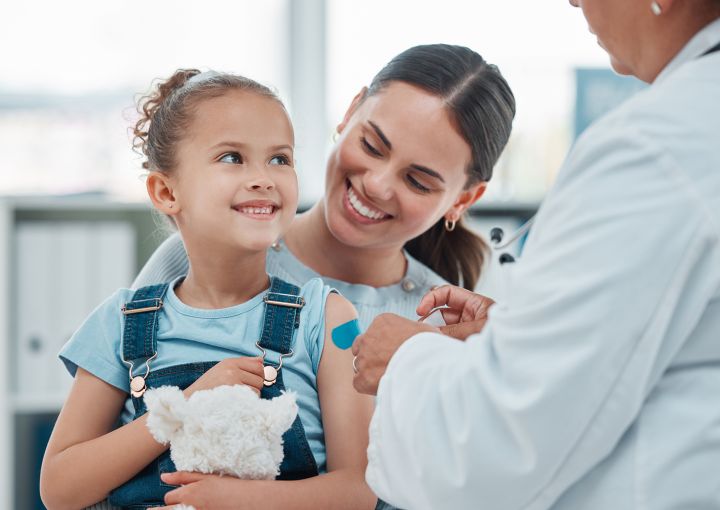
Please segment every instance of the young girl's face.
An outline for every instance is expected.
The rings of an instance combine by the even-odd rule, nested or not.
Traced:
[[[347,245],[358,247],[377,248],[401,245],[427,230],[446,214],[462,212],[457,204],[474,193],[466,191],[467,170],[471,160],[471,149],[455,125],[442,99],[412,85],[396,82],[359,103],[355,102],[338,128],[341,135],[328,160],[326,179],[325,212],[327,225],[335,238]]]
[[[298,190],[293,158],[294,138],[293,130],[286,112],[277,101],[253,92],[231,90],[219,97],[202,100],[195,106],[192,124],[178,148],[176,170],[170,175],[177,204],[175,217],[185,243],[194,243],[198,246],[218,248],[224,246],[252,251],[263,251],[285,232],[294,218],[298,200]]]

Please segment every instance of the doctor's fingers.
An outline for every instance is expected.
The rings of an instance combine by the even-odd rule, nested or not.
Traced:
[[[426,315],[434,308],[442,306],[447,306],[451,310],[443,310],[443,317],[446,323],[450,323],[473,320],[478,320],[486,317],[488,308],[495,303],[492,299],[475,293],[463,288],[451,285],[445,285],[436,288],[427,293],[422,299],[416,311],[420,315]]]
[[[469,336],[481,332],[486,323],[486,319],[479,319],[481,320],[461,322],[439,327],[441,333],[459,340],[464,340]]]

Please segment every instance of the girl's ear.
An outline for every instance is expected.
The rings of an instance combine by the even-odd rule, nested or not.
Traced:
[[[461,192],[454,204],[445,214],[445,219],[452,221],[457,221],[467,209],[480,199],[487,189],[487,182],[480,182]]]
[[[367,92],[367,87],[363,87],[359,93],[354,97],[342,120],[338,125],[336,129],[337,133],[341,134],[347,125],[350,119],[361,103],[366,96]]]
[[[146,187],[150,198],[155,208],[166,215],[173,216],[180,212],[180,205],[174,193],[172,181],[168,175],[157,171],[153,171],[149,173],[146,182]]]

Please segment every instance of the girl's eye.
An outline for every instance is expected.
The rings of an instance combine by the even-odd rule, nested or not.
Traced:
[[[277,155],[272,157],[269,162],[272,165],[282,165],[291,166],[290,158],[288,156],[284,155],[280,154],[282,155]]]
[[[374,156],[378,157],[382,156],[382,153],[369,143],[365,137],[361,137],[361,144],[364,146],[365,150]]]
[[[225,163],[234,164],[242,164],[243,162],[242,156],[236,152],[230,152],[222,155],[218,161]]]
[[[413,177],[409,175],[408,174],[407,179],[411,186],[412,186],[422,193],[428,193],[432,190],[431,189],[423,185]]]

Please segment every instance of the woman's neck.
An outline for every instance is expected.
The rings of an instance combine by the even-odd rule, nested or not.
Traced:
[[[175,290],[177,297],[185,304],[194,308],[213,309],[227,308],[246,302],[268,287],[269,281],[265,268],[266,260],[266,252],[240,254],[233,250],[223,253],[219,250],[215,251],[209,250],[205,247],[198,250],[186,244],[190,264],[188,275]]]
[[[323,202],[318,202],[307,212],[296,217],[291,227],[284,237],[288,249],[304,264],[323,276],[355,284],[363,284],[375,287],[381,287],[399,282],[405,275],[407,262],[402,250],[402,245],[377,248],[368,248],[345,245],[334,237],[326,224]]]

